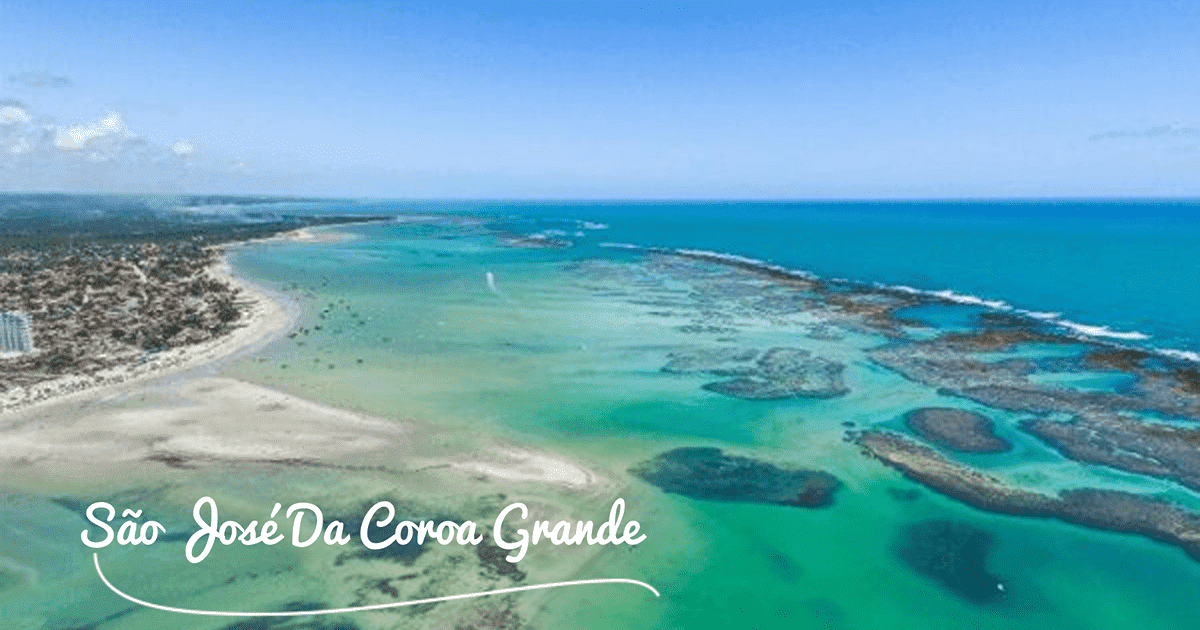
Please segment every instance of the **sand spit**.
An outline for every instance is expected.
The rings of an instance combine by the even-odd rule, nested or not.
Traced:
[[[582,466],[563,458],[512,447],[499,447],[476,455],[471,461],[458,461],[451,464],[452,468],[498,480],[516,482],[533,482],[559,484],[571,488],[582,488],[596,484],[600,480],[595,473]]]
[[[222,258],[207,270],[213,277],[239,286],[244,310],[231,332],[211,341],[148,355],[143,362],[115,367],[89,375],[72,375],[5,392],[0,398],[0,474],[7,478],[67,486],[118,478],[162,476],[165,467],[180,471],[238,464],[257,464],[405,472],[420,469],[444,469],[475,478],[547,484],[574,490],[597,486],[602,480],[596,473],[569,460],[487,440],[468,440],[469,458],[427,446],[439,429],[413,421],[410,425],[333,408],[242,381],[218,376],[221,364],[256,351],[294,327],[301,307],[287,298],[234,275],[228,261]]]
[[[161,479],[168,470],[179,473],[249,466],[298,467],[401,475],[422,470],[444,470],[461,477],[506,482],[530,482],[579,491],[600,484],[601,478],[588,468],[560,457],[488,442],[474,445],[471,460],[464,460],[434,446],[439,430],[416,422],[403,423],[331,407],[226,377],[194,377],[140,388],[84,402],[72,400],[22,411],[0,428],[0,475],[8,479],[21,479],[23,484],[67,488],[101,484],[108,480]]]
[[[355,238],[351,234],[327,229],[317,230],[310,228],[302,228],[282,234],[275,238],[288,241],[302,243],[330,243],[345,242]]]
[[[164,468],[192,469],[214,464],[249,463],[285,463],[293,465],[333,465],[352,453],[403,447],[408,430],[399,424],[335,409],[228,378],[208,377],[152,388],[141,389],[86,404],[69,401],[28,410],[0,428],[0,469],[24,479],[62,480],[162,475]]]

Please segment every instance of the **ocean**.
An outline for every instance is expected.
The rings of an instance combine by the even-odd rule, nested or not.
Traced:
[[[1006,454],[941,453],[1013,485],[1046,493],[1082,487],[1124,490],[1200,506],[1193,491],[1171,480],[1073,461],[1020,427],[1031,414],[970,401],[881,365],[871,352],[897,339],[799,305],[812,297],[786,284],[786,276],[835,281],[835,290],[943,296],[946,303],[910,309],[912,339],[971,329],[982,314],[1018,314],[1079,343],[997,349],[992,358],[1037,365],[1037,381],[1076,391],[1123,392],[1124,377],[1067,363],[1087,343],[1141,349],[1182,366],[1200,357],[1200,203],[1187,201],[756,202],[450,202],[364,201],[304,205],[322,212],[407,213],[421,218],[316,230],[345,236],[320,242],[269,241],[231,247],[234,269],[302,304],[301,331],[222,369],[224,374],[312,400],[401,422],[419,421],[444,433],[455,452],[469,453],[478,435],[568,458],[593,470],[605,481],[574,500],[578,515],[623,497],[648,539],[635,548],[531,549],[529,575],[641,579],[662,591],[661,599],[620,585],[565,589],[517,601],[523,618],[543,628],[796,628],[866,630],[926,627],[989,629],[1183,629],[1200,615],[1200,564],[1176,547],[1135,535],[1089,529],[1054,520],[986,513],[907,479],[847,441],[847,429],[885,428],[911,436],[900,418],[915,407],[955,407],[986,415],[1012,447]],[[831,506],[817,509],[665,492],[629,471],[671,448],[709,447],[782,467],[827,471],[841,480]],[[707,352],[793,347],[844,366],[845,393],[761,401],[725,395],[711,387],[715,371],[663,370],[674,360]],[[270,589],[337,606],[358,575],[308,567],[306,587],[263,580],[246,581],[254,601],[270,606]],[[189,595],[186,588],[157,588],[158,597],[236,607],[235,595]],[[422,617],[347,616],[354,627],[422,627]],[[355,488],[351,472],[321,471],[294,485]],[[165,618],[129,614],[98,628],[149,628]],[[39,565],[85,550],[46,543]],[[305,563],[246,554],[244,567]],[[400,483],[395,492],[436,498],[438,488],[409,488]],[[255,497],[265,484],[293,488],[287,477],[257,480]],[[196,628],[234,628],[227,621],[193,619]],[[1001,594],[962,589],[980,578]],[[23,605],[23,613],[51,607],[45,599]],[[86,562],[70,582],[84,584]],[[57,529],[69,530],[71,516],[63,514]],[[538,493],[517,482],[512,493]],[[233,570],[227,557],[213,572]]]
[[[1083,331],[1190,353],[1200,348],[1196,314],[1200,309],[1200,203],[1184,201],[1001,201],[929,202],[731,203],[556,204],[498,205],[494,210],[521,216],[604,221],[611,225],[603,240],[661,247],[699,249],[738,254],[826,277],[950,292],[1037,312],[1058,313],[1063,321],[1086,326]]]

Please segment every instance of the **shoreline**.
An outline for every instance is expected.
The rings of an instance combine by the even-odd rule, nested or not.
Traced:
[[[102,370],[93,375],[72,374],[37,383],[27,387],[17,387],[0,395],[0,418],[6,418],[23,411],[80,399],[88,395],[101,396],[116,394],[121,388],[203,367],[210,367],[261,347],[283,334],[298,321],[301,307],[289,298],[236,274],[229,260],[229,253],[223,253],[206,271],[212,278],[232,284],[239,290],[238,298],[246,307],[230,331],[220,337],[193,345],[162,351],[144,357],[141,362],[121,365]]]
[[[166,468],[179,471],[236,465],[342,469],[410,474],[425,468],[444,469],[454,477],[481,483],[509,483],[587,494],[612,485],[613,479],[585,463],[499,438],[473,444],[469,456],[444,452],[425,443],[441,431],[417,420],[398,422],[321,402],[222,374],[229,363],[263,349],[299,324],[303,305],[295,299],[238,274],[231,260],[240,243],[232,245],[205,270],[210,276],[240,288],[237,301],[246,308],[227,335],[195,345],[164,351],[141,363],[116,366],[91,375],[68,375],[0,396],[0,470],[22,467],[24,476],[67,483],[91,483],[73,473],[84,463],[100,478],[137,478]],[[392,455],[401,451],[422,465],[393,469]]]

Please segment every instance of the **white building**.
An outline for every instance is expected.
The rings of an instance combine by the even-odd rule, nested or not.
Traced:
[[[28,353],[34,350],[31,334],[30,320],[26,314],[13,312],[0,312],[0,356],[13,356]]]

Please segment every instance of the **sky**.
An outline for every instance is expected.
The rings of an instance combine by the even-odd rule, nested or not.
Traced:
[[[1200,1],[1043,0],[770,2],[557,2],[431,3],[335,1],[87,2],[0,0],[0,190],[177,193],[245,193],[390,198],[768,199],[1020,197],[1197,197],[1200,190]]]

